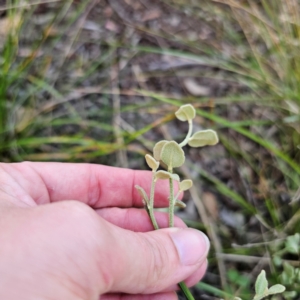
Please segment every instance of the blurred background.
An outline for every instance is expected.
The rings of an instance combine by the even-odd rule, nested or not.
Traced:
[[[262,269],[266,270],[269,284],[281,283],[286,286],[287,292],[271,299],[300,299],[300,272],[299,268],[300,224],[300,134],[300,0],[163,0],[159,1],[135,0],[0,0],[0,161],[9,162],[28,160],[37,161],[87,162],[137,169],[148,169],[143,156],[151,152],[154,144],[162,139],[181,141],[188,129],[186,124],[175,119],[173,114],[181,104],[192,103],[196,109],[195,130],[211,128],[217,131],[221,142],[215,147],[186,148],[187,164],[178,171],[182,178],[192,178],[195,186],[185,194],[187,208],[176,212],[190,226],[205,231],[208,235],[212,245],[209,257],[209,268],[203,281],[195,286],[192,291],[196,299],[232,299],[236,296],[245,300],[253,298],[255,279]]]

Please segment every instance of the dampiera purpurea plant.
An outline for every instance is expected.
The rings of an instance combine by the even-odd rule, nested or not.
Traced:
[[[191,104],[181,106],[175,113],[175,116],[181,121],[187,121],[189,125],[189,130],[184,140],[180,144],[173,140],[171,141],[163,140],[156,143],[153,149],[153,156],[147,154],[145,158],[148,165],[152,170],[152,182],[149,197],[143,188],[139,186],[135,186],[142,198],[147,212],[155,230],[160,229],[154,215],[154,198],[156,182],[159,180],[169,180],[169,204],[168,208],[169,214],[169,227],[174,227],[174,210],[175,206],[185,208],[186,204],[178,199],[181,192],[185,191],[192,187],[193,183],[192,180],[188,179],[180,181],[179,175],[174,172],[174,168],[181,167],[185,161],[185,154],[182,148],[187,145],[194,147],[201,147],[209,145],[214,145],[218,143],[218,137],[215,131],[210,129],[199,131],[193,134],[193,120],[196,116],[196,112],[194,108]],[[180,282],[179,285],[188,300],[192,300],[194,298],[184,282]],[[175,196],[174,192],[174,181],[179,182],[179,190]],[[166,166],[166,170],[158,170],[161,164],[162,163]]]

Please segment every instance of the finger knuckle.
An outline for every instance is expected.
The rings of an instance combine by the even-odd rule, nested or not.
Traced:
[[[82,230],[86,232],[93,232],[93,228],[96,229],[99,221],[99,218],[95,211],[85,204],[78,201],[69,200],[58,203],[55,209],[56,218],[60,219],[61,223],[68,223],[72,227]]]

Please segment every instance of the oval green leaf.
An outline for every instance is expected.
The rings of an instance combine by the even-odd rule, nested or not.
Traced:
[[[255,285],[255,291],[258,297],[259,296],[266,295],[266,294],[268,290],[268,282],[266,278],[266,274],[264,270],[263,269],[259,275],[258,276]]]
[[[162,140],[155,144],[154,148],[153,149],[153,154],[154,158],[158,161],[161,160],[161,153],[163,146],[167,143],[169,142],[165,140]]]
[[[192,120],[194,117],[195,119],[196,112],[194,108],[191,104],[185,104],[187,105],[182,105],[175,113],[176,117],[181,121],[185,121]]]
[[[271,295],[275,294],[282,293],[284,292],[286,288],[282,285],[280,284],[276,284],[272,286],[269,289],[268,294]]]
[[[170,141],[172,142],[167,142],[162,148],[161,155],[161,159],[170,169],[182,166],[185,160],[185,157],[184,152],[180,146],[174,141]]]
[[[156,181],[158,179],[166,180],[164,179],[170,179],[172,176],[172,174],[166,171],[161,170],[155,173],[155,177]]]
[[[156,171],[157,170],[159,166],[159,162],[154,159],[151,155],[147,154],[146,153],[145,158],[147,163],[150,168],[154,171]]]
[[[188,144],[192,147],[201,147],[209,145],[213,145],[217,144],[219,140],[217,134],[214,130],[208,129],[210,130],[205,130],[197,132],[190,138]]]
[[[186,179],[179,183],[179,188],[181,191],[185,191],[191,188],[193,184],[192,180],[188,179]]]

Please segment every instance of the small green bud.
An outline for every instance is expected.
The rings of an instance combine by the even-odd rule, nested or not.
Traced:
[[[154,159],[151,155],[147,154],[146,153],[145,158],[147,163],[150,168],[154,171],[156,171],[157,170],[159,166],[159,162]]]
[[[142,198],[144,205],[150,206],[149,205],[150,202],[148,197],[144,189],[141,187],[137,185],[135,185],[135,187]]]

